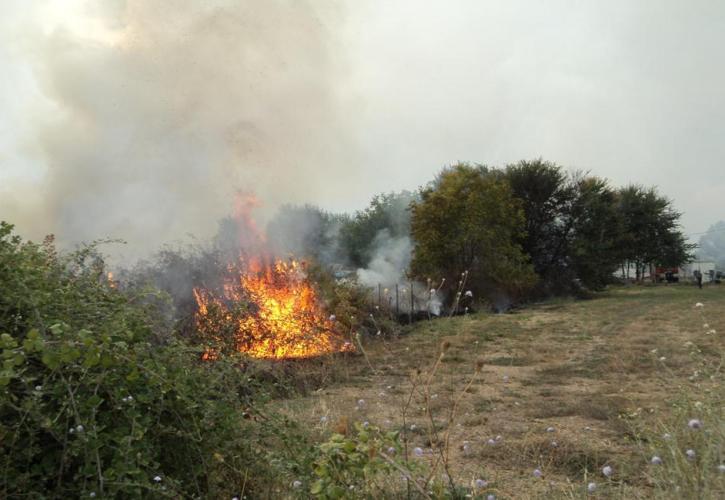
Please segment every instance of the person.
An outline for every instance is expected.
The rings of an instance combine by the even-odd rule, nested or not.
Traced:
[[[702,274],[700,270],[695,270],[693,274],[696,280],[697,284],[700,289],[702,289]]]

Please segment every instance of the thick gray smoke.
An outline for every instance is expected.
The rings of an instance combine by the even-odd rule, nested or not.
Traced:
[[[325,203],[338,204],[337,187],[352,181],[359,167],[350,161],[355,147],[347,133],[343,109],[350,112],[342,62],[336,58],[336,29],[344,19],[335,4],[324,2],[227,0],[154,2],[146,0],[108,1],[87,4],[98,36],[59,27],[47,36],[33,36],[28,51],[35,81],[57,109],[52,120],[35,116],[34,131],[47,169],[45,175],[23,193],[16,184],[12,197],[0,195],[0,218],[21,221],[19,231],[34,236],[54,231],[61,242],[113,237],[129,240],[125,258],[147,253],[162,243],[192,234],[205,238],[214,233],[217,219],[231,211],[235,190],[255,191],[269,212],[284,202],[302,202],[324,193]]]
[[[708,229],[706,233],[701,236],[699,242],[699,248],[697,252],[697,258],[703,260],[711,260],[715,262],[718,267],[718,270],[725,271],[725,221],[719,221]]]

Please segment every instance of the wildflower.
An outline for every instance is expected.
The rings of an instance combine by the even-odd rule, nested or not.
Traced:
[[[502,436],[501,435],[497,435],[495,438],[495,439],[497,442],[502,440]]]
[[[490,493],[487,497],[487,500],[496,500],[496,499],[495,495],[491,494]]]
[[[658,456],[656,455],[651,458],[650,463],[654,465],[661,465],[663,462],[661,458]]]
[[[543,475],[541,470],[539,469],[535,469],[533,472],[534,477],[539,478]]]
[[[662,362],[666,361],[667,358],[663,356],[659,358],[659,361]]]
[[[708,323],[704,323],[703,326],[703,328],[707,329],[709,328],[709,324]]]
[[[484,480],[479,478],[475,480],[475,487],[479,489],[485,488],[488,484],[487,481]]]
[[[410,430],[413,431],[415,431],[417,428],[416,424],[411,424],[410,426]]]
[[[694,460],[696,457],[696,452],[692,449],[687,449],[685,453],[687,457],[688,460]]]
[[[554,448],[557,448],[558,447],[558,443],[555,441],[551,441],[550,446]]]
[[[550,432],[555,432],[555,428],[553,427],[548,427],[546,430],[546,432],[552,433]]]
[[[509,381],[509,377],[508,375],[504,375],[502,378],[504,383],[508,383]]]
[[[329,320],[330,322],[334,322],[336,319],[336,315],[333,314],[329,316]]]
[[[74,428],[70,428],[69,431],[70,434],[72,434],[76,431],[75,430]]]
[[[322,416],[320,419],[320,423],[323,424],[327,423],[328,421],[328,417],[326,416]]]
[[[663,434],[663,439],[667,440],[671,439],[671,434],[667,433]]]
[[[296,489],[301,487],[302,486],[302,482],[298,480],[296,480],[292,483],[292,487]]]
[[[597,484],[593,482],[590,482],[587,486],[587,490],[590,494],[591,493],[595,492],[597,488]]]
[[[607,465],[608,466],[603,467],[602,472],[603,475],[607,477],[611,477],[613,473],[613,471],[612,467]]]
[[[352,491],[353,490],[355,489],[355,485],[351,484],[352,485],[349,485],[348,489]]]
[[[89,493],[89,497],[91,498],[95,498],[96,497],[96,493],[93,491]]]
[[[696,430],[701,429],[703,425],[701,420],[697,419],[690,419],[688,423],[688,427],[691,429]]]
[[[433,394],[429,397],[432,399],[436,399],[438,398],[438,394],[436,393],[437,394]]]
[[[431,289],[430,292],[431,295],[435,295],[436,293],[436,289]]]
[[[487,440],[487,444],[490,445],[495,445],[496,443],[496,441],[492,438],[491,438]]]
[[[471,290],[467,290],[465,293],[465,296],[471,298],[473,297],[473,294]]]
[[[84,428],[83,425],[78,425],[76,428],[76,432],[80,433],[84,432]]]
[[[696,308],[700,308],[704,307],[704,304],[700,302],[696,303],[695,306]]]
[[[357,402],[357,406],[359,407],[363,407],[365,405],[365,401],[363,399],[359,399]]]
[[[235,496],[231,498],[233,499],[231,500],[239,500],[239,497]]]
[[[42,386],[41,385],[37,385],[36,387],[35,385],[35,389],[36,391],[40,391],[42,390]]]
[[[155,482],[157,482],[157,483],[162,481],[162,478],[158,475],[153,478],[154,483]]]
[[[725,464],[719,464],[718,467],[718,471],[721,473],[725,473]]]
[[[362,424],[363,428],[367,428],[369,427],[369,423],[368,421],[364,421]]]
[[[715,329],[711,329],[706,333],[709,335],[713,335],[717,333]]]
[[[395,448],[391,446],[392,447],[388,447],[387,452],[388,455],[395,455],[396,451],[396,449]]]
[[[423,455],[423,451],[422,448],[418,447],[415,447],[413,451],[415,456],[420,457],[424,456]]]
[[[386,393],[382,391],[377,395],[382,398],[386,396]]]

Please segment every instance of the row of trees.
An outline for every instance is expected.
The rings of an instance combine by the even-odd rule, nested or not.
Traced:
[[[411,245],[400,245],[396,248],[414,248],[407,271],[410,278],[438,281],[443,277],[453,286],[462,270],[469,270],[471,289],[485,295],[503,295],[511,298],[529,295],[539,296],[577,292],[583,288],[597,290],[609,283],[620,266],[634,270],[632,276],[639,279],[650,266],[676,267],[689,259],[694,246],[688,244],[678,225],[680,214],[656,189],[637,185],[615,188],[607,180],[580,172],[570,172],[556,164],[538,159],[497,168],[462,163],[445,168],[431,183],[414,193],[405,192],[376,195],[367,208],[352,214],[332,214],[312,205],[282,207],[267,227],[268,239],[280,254],[290,253],[311,258],[323,264],[349,269],[365,268],[374,260],[386,255],[381,249],[388,242],[410,237]],[[220,226],[219,243],[241,241],[232,220]]]
[[[634,263],[638,276],[649,265],[676,266],[688,260],[693,246],[688,244],[678,227],[679,214],[668,199],[658,194],[655,188],[632,186],[614,189],[606,180],[578,172],[568,173],[558,165],[540,160],[518,162],[499,170],[480,165],[460,164],[444,169],[432,183],[421,191],[421,200],[412,204],[411,234],[416,242],[411,270],[417,276],[441,275],[453,281],[463,268],[470,270],[472,287],[486,294],[494,290],[516,295],[532,290],[537,294],[569,293],[581,288],[599,289],[611,281],[615,270],[624,263]]]

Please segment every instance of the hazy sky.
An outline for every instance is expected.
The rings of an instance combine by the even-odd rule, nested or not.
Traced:
[[[460,160],[496,165],[539,157],[608,178],[616,185],[635,183],[658,186],[682,212],[686,233],[700,232],[725,215],[725,2],[719,1],[354,1],[301,1],[3,0],[0,22],[0,218],[16,222],[23,233],[35,237],[54,231],[64,241],[105,236],[121,237],[143,249],[190,233],[205,236],[215,229],[215,219],[229,210],[234,189],[255,190],[270,210],[282,202],[312,202],[334,211],[361,208],[375,192],[414,188],[428,181],[443,166]]]

